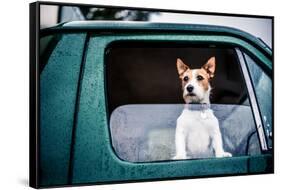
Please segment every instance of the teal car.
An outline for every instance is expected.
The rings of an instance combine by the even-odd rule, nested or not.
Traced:
[[[36,109],[38,110],[38,141],[37,183],[41,187],[89,184],[111,183],[219,176],[273,173],[273,99],[272,95],[273,63],[272,50],[258,38],[240,30],[221,26],[164,23],[87,21],[73,21],[40,31],[38,66],[38,82],[37,86],[38,102]],[[177,57],[199,64],[210,55],[216,55],[218,68],[214,83],[212,107],[219,120],[225,148],[234,157],[224,158],[208,158],[185,160],[173,160],[175,122],[183,106],[178,78],[175,65]]]

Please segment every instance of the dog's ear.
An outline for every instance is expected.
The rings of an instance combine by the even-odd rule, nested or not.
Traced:
[[[215,61],[216,63],[215,57],[211,57],[207,62],[206,64],[201,67],[208,73],[210,79],[214,77],[215,69],[216,65]]]
[[[190,68],[186,65],[186,63],[185,65],[181,59],[177,58],[177,66],[178,74],[181,75],[187,70]]]

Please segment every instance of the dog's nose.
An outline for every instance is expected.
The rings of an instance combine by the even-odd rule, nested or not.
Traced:
[[[186,89],[187,89],[188,92],[192,92],[194,88],[192,85],[188,85]]]

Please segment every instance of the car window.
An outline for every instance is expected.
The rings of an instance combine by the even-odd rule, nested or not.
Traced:
[[[253,155],[261,153],[251,106],[250,105],[246,86],[240,69],[235,50],[230,47],[211,45],[178,44],[144,43],[135,43],[125,43],[113,44],[106,50],[106,80],[108,113],[112,146],[115,152],[120,159],[132,162],[147,162],[156,161],[173,160],[176,153],[175,137],[177,120],[186,107],[183,97],[182,82],[179,78],[176,64],[178,57],[191,67],[191,69],[200,68],[207,62],[210,57],[215,57],[216,61],[216,69],[214,78],[210,82],[212,89],[209,96],[211,103],[210,107],[218,122],[223,144],[224,151],[232,154],[232,156]],[[210,148],[210,154],[194,154],[185,159],[201,159],[215,157],[214,150]],[[195,110],[201,109],[202,104],[192,104]],[[196,120],[204,120],[204,116],[200,117]],[[199,139],[192,136],[197,141],[200,145]]]
[[[247,63],[250,74],[254,88],[256,93],[256,97],[259,104],[259,106],[262,117],[263,124],[267,138],[269,148],[270,147],[272,146],[271,136],[272,138],[272,81],[270,76],[264,72],[260,66],[248,55],[244,53],[245,59]]]

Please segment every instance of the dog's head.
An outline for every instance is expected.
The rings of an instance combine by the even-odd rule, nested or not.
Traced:
[[[183,95],[183,99],[184,99],[186,103],[209,103],[209,97],[211,89],[210,82],[210,81],[214,76],[215,68],[216,64],[215,61],[215,57],[211,57],[201,68],[197,69],[190,69],[188,65],[184,63],[181,59],[177,58],[177,68],[179,76],[182,82]]]

